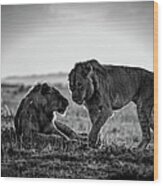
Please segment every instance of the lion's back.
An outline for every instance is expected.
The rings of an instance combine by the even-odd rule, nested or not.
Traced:
[[[108,74],[109,78],[111,76],[113,81],[112,84],[112,88],[114,93],[117,92],[122,95],[119,99],[126,97],[131,99],[131,101],[136,101],[141,99],[142,102],[145,102],[145,100],[149,100],[148,101],[151,106],[153,104],[154,90],[154,76],[153,72],[151,72],[142,68],[136,67],[117,66],[109,65],[103,65],[103,66]]]

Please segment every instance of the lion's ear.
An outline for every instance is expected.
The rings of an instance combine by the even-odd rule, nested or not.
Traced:
[[[96,90],[99,89],[99,82],[98,77],[94,69],[93,68],[93,67],[90,63],[88,69],[89,67],[89,73],[87,74],[87,78],[91,79],[91,80],[93,83],[94,87]]]
[[[50,91],[50,88],[48,84],[46,83],[44,83],[41,88],[41,94],[44,95]]]
[[[89,64],[85,64],[87,65],[83,64],[85,65],[82,67],[82,73],[83,77],[87,77],[90,76],[93,71],[93,67]]]
[[[94,88],[97,90],[99,90],[100,86],[99,80],[97,74],[95,72],[92,77],[94,85]]]
[[[92,65],[89,64],[87,68],[88,72],[87,75],[88,79],[90,76],[91,78],[94,72]]]
[[[95,70],[94,70],[92,65],[91,64],[87,64],[86,72],[87,72],[86,76],[89,80],[90,78],[90,81],[92,81],[94,88],[95,89],[97,89],[95,90],[99,89],[99,82],[98,77]]]

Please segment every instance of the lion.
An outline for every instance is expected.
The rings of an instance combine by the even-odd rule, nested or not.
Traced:
[[[65,135],[57,129],[54,125],[52,121],[53,119],[53,112],[57,112],[61,114],[63,114],[68,106],[68,100],[64,97],[61,94],[56,88],[50,86],[46,83],[41,84],[39,83],[32,88],[22,100],[19,105],[15,116],[14,119],[15,126],[17,139],[18,139],[18,142],[21,142],[22,138],[24,139],[28,138],[32,139],[32,136],[36,134],[36,133],[51,134],[55,134],[60,135],[65,138]]]
[[[130,102],[134,102],[137,106],[137,111],[140,124],[142,131],[142,140],[138,146],[141,149],[145,149],[149,142],[151,138],[150,133],[150,128],[154,129],[153,128],[154,123],[153,122],[152,116],[154,101],[154,77],[153,72],[140,68],[136,67],[115,66],[111,65],[101,65],[97,60],[93,59],[85,62],[76,63],[74,67],[69,74],[69,86],[72,96],[73,101],[80,105],[85,105],[88,110],[92,125],[91,130],[89,134],[89,145],[92,147],[96,147],[97,143],[98,135],[101,128],[109,117],[111,117],[115,110],[120,109],[126,105]]]

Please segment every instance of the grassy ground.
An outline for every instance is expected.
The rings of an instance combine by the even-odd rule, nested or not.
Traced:
[[[102,144],[100,149],[90,149],[87,144],[87,142],[77,142],[73,141],[67,142],[54,136],[36,137],[35,141],[30,147],[30,149],[26,149],[18,150],[14,130],[13,117],[16,111],[18,105],[22,98],[28,90],[30,86],[21,86],[15,85],[9,86],[3,83],[1,93],[2,97],[1,106],[2,106],[1,115],[1,152],[2,156],[1,161],[1,174],[5,177],[40,177],[63,178],[72,178],[101,179],[122,179],[145,180],[153,180],[153,143],[152,140],[148,148],[142,152],[140,152],[132,148],[137,146],[141,139],[141,132],[137,117],[135,105],[131,103],[121,110],[115,113],[114,117],[106,122],[100,133]],[[61,91],[63,95],[69,99],[70,105],[67,114],[64,118],[58,115],[58,120],[64,123],[75,130],[76,132],[83,133],[89,133],[91,127],[91,123],[87,112],[83,107],[79,106],[72,102],[67,88],[61,84],[56,87]],[[7,112],[6,104],[11,111]]]

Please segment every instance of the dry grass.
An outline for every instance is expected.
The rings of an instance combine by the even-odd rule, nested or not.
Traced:
[[[18,149],[15,135],[13,119],[18,104],[28,89],[30,87],[10,86],[2,86],[1,119],[2,126],[1,127],[1,152],[2,156],[1,161],[1,172],[3,177],[40,177],[63,178],[74,178],[97,179],[118,179],[147,180],[153,180],[153,143],[151,143],[148,149],[142,152],[140,152],[135,149],[131,150],[131,147],[136,147],[141,139],[141,131],[139,125],[135,107],[132,103],[128,105],[120,111],[116,112],[113,118],[107,121],[100,133],[102,144],[100,149],[92,149],[88,148],[87,141],[80,143],[76,141],[70,141],[68,142],[55,136],[36,136],[32,144],[28,147],[21,149],[23,150]],[[84,108],[77,105],[71,101],[70,96],[66,87],[59,85],[58,87],[63,94],[69,99],[70,105],[66,117],[63,118],[58,115],[58,120],[66,124],[77,132],[82,133],[89,133],[91,126],[87,111]]]

